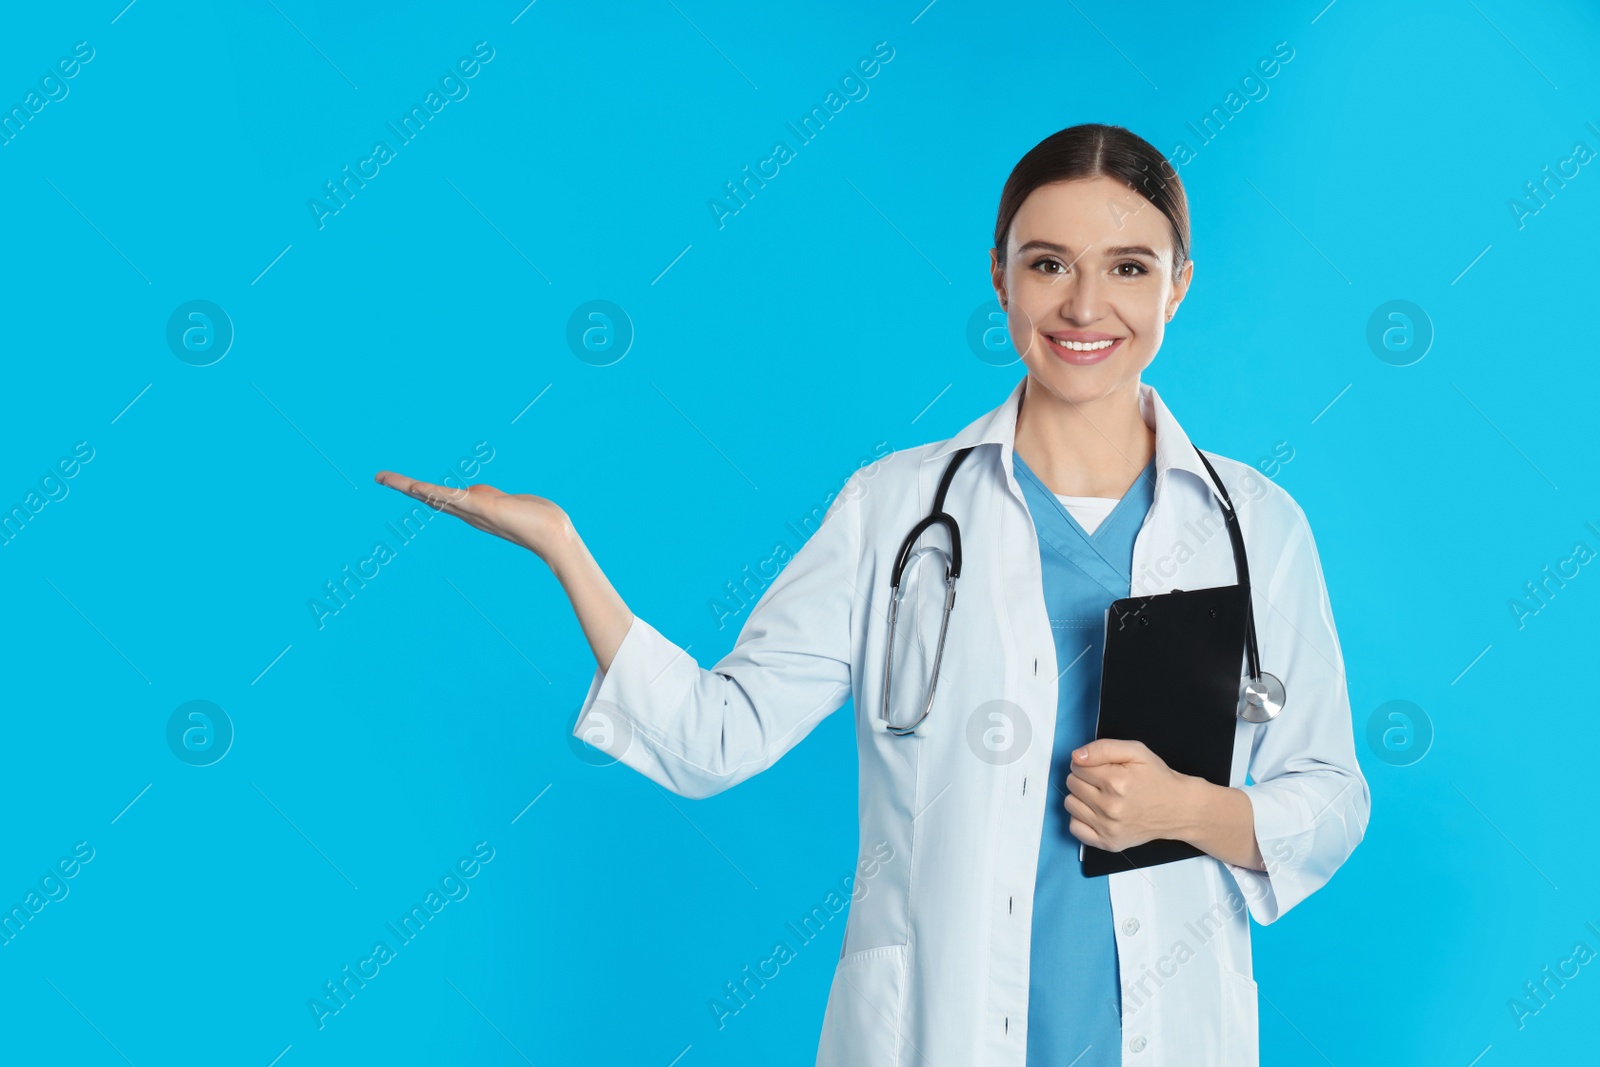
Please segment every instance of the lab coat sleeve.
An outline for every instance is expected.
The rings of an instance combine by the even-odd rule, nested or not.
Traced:
[[[819,526],[765,590],[748,615],[732,649],[709,670],[636,614],[608,670],[597,669],[571,733],[675,793],[696,799],[716,794],[771,766],[826,716],[841,706],[851,691],[852,620],[861,544],[859,471],[831,501]]]
[[[1275,720],[1256,727],[1249,767],[1252,783],[1242,787],[1251,801],[1256,838],[1267,869],[1263,872],[1228,863],[1256,922],[1269,925],[1326,883],[1364,837],[1370,808],[1370,791],[1356,759],[1348,691],[1341,650],[1317,550],[1303,511],[1291,501],[1292,525],[1267,586],[1256,590],[1255,608],[1262,669],[1279,677],[1286,689],[1286,705]]]

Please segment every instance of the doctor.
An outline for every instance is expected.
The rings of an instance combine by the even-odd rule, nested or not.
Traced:
[[[1237,510],[1248,552],[1262,668],[1284,681],[1288,704],[1271,723],[1237,722],[1230,787],[1175,772],[1140,742],[1094,738],[1105,607],[1116,597],[1234,584],[1235,564],[1216,489],[1182,427],[1142,375],[1192,280],[1187,204],[1176,174],[1151,145],[1118,126],[1084,125],[1057,132],[1024,155],[1004,185],[991,256],[992,281],[1027,371],[1003,403],[947,440],[886,455],[847,479],[818,529],[753,607],[732,650],[708,670],[625,606],[558,505],[479,484],[459,493],[384,471],[376,479],[537,553],[569,596],[598,664],[573,733],[685,797],[709,797],[769,767],[850,698],[860,753],[860,843],[891,845],[866,895],[852,905],[823,1023],[818,1067],[1053,1067],[1105,1065],[1254,1067],[1258,1062],[1258,1015],[1248,918],[1268,925],[1326,883],[1365,835],[1371,798],[1356,757],[1342,656],[1312,530],[1292,497],[1248,465],[1207,452]],[[953,453],[973,449],[953,476],[943,508],[959,523],[964,558],[931,713],[903,737],[880,717],[890,572],[904,535],[926,515]],[[943,603],[944,566],[924,552],[907,570],[898,618],[890,719],[914,722],[924,703]],[[1078,870],[1078,843],[1122,850],[1155,838],[1186,839],[1206,855],[1088,880]],[[948,548],[937,526],[918,545]]]

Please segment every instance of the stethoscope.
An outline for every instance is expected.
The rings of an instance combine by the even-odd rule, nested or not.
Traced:
[[[914,732],[931,712],[962,560],[959,524],[944,509],[944,502],[956,469],[976,445],[957,450],[943,473],[930,512],[912,528],[903,541],[891,572],[891,587],[880,718],[889,732],[901,737]],[[926,702],[917,718],[908,724],[894,724],[889,714],[895,629],[904,570],[919,537],[933,525],[944,525],[949,535],[951,548],[946,561],[945,593],[938,638]],[[1233,506],[1220,478],[1203,452],[1194,446],[1221,496],[1225,520],[1232,545],[1239,585],[1244,589],[1246,609],[1246,654],[1247,676],[1242,680],[1236,714],[1242,720],[1257,724],[1273,721],[1286,703],[1285,685],[1274,675],[1261,670],[1244,540]],[[926,551],[943,552],[935,547]]]

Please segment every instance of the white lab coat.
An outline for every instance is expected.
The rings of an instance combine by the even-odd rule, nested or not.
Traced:
[[[1013,472],[1012,451],[1024,376],[1005,402],[947,441],[895,452],[855,472],[832,502],[824,521],[753,606],[733,649],[709,671],[637,616],[607,672],[596,672],[572,732],[674,792],[700,798],[728,788],[770,766],[851,696],[859,748],[860,868],[871,883],[852,905],[823,1023],[817,1067],[1024,1067],[1028,1012],[1031,906],[1045,804],[1063,802],[1048,780],[1060,672],[1046,610],[1035,529]],[[1123,991],[1122,1058],[1125,1067],[1254,1067],[1258,1062],[1258,1012],[1247,914],[1269,924],[1327,882],[1365,835],[1371,796],[1356,758],[1342,657],[1316,548],[1303,511],[1284,490],[1246,464],[1208,453],[1237,510],[1248,551],[1262,667],[1286,683],[1286,709],[1270,724],[1237,723],[1231,781],[1248,795],[1266,873],[1203,856],[1108,876]],[[904,534],[926,514],[951,452],[976,444],[955,476],[945,507],[961,524],[964,558],[934,710],[913,737],[892,736],[878,721],[890,569]],[[1142,383],[1140,412],[1156,433],[1157,488],[1133,553],[1133,595],[1234,584],[1236,567],[1217,497],[1187,436],[1150,385]],[[1034,740],[1020,758],[1003,766],[977,757],[968,739],[971,713],[994,699],[1023,708]],[[895,721],[914,719],[916,696],[896,672]]]

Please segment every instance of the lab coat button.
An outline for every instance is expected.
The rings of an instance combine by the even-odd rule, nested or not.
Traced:
[[[1136,918],[1127,918],[1123,924],[1123,930],[1125,934],[1132,935],[1138,932],[1140,924]]]
[[[1146,1046],[1146,1038],[1142,1035],[1134,1035],[1129,1042],[1129,1049],[1135,1053],[1141,1052]]]

